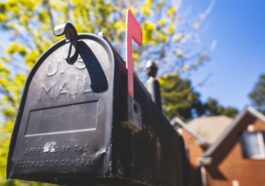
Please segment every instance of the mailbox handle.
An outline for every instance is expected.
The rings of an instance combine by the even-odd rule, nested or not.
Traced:
[[[59,25],[54,28],[54,35],[57,36],[62,36],[64,34],[66,38],[70,43],[69,50],[68,48],[68,53],[66,59],[66,60],[69,64],[73,64],[77,59],[78,55],[78,43],[77,38],[78,40],[78,35],[76,30],[73,24],[71,23],[67,23]],[[74,55],[71,58],[72,47],[74,46],[76,50],[75,51]]]

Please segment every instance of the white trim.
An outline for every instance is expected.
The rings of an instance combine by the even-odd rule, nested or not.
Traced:
[[[238,180],[234,179],[234,181],[233,179],[231,183],[232,185],[233,186],[240,186],[240,182]]]
[[[263,138],[263,134],[260,132],[258,132],[257,135],[259,146],[261,153],[261,157],[265,158],[265,144]]]
[[[205,167],[202,166],[200,169],[201,174],[201,178],[202,184],[203,186],[207,186],[207,180],[206,175],[206,171]]]
[[[196,138],[199,145],[203,145],[206,144],[207,146],[207,143],[205,139],[194,130],[191,128],[179,118],[178,117],[174,117],[176,118],[173,118],[170,122],[173,127],[175,127],[177,125],[184,129],[195,138]]]

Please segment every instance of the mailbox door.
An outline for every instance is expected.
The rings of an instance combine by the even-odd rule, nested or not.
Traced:
[[[68,64],[65,58],[67,56],[69,45],[66,40],[62,40],[49,49],[46,53],[41,56],[31,72],[26,83],[11,142],[8,163],[7,174],[9,178],[16,178],[57,183],[73,183],[77,184],[89,179],[95,178],[94,175],[106,177],[111,171],[111,166],[110,162],[111,154],[111,139],[113,112],[113,100],[114,62],[114,56],[111,48],[103,38],[95,35],[84,34],[78,36],[78,47],[76,47],[78,54],[77,60],[72,64]]]

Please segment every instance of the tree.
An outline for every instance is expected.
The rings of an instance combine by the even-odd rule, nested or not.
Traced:
[[[85,1],[79,0],[56,1],[46,0],[9,0],[0,2],[0,28],[2,37],[5,37],[0,46],[0,129],[1,142],[0,144],[0,185],[6,184],[13,185],[18,185],[22,183],[14,182],[6,182],[5,177],[5,171],[7,152],[8,147],[16,113],[19,103],[26,75],[39,57],[46,49],[61,38],[54,37],[52,33],[54,26],[69,21],[73,22],[78,32],[87,32],[96,33],[102,31],[105,36],[109,39],[119,52],[123,51],[125,31],[125,8],[132,6],[134,12],[142,24],[143,32],[143,46],[142,50],[138,49],[133,55],[135,61],[140,61],[135,68],[140,71],[148,59],[159,60],[164,66],[160,69],[164,73],[175,71],[182,73],[194,69],[208,59],[207,52],[196,49],[192,49],[195,43],[193,35],[198,26],[194,27],[192,25],[199,25],[201,20],[197,19],[194,24],[183,24],[188,22],[184,20],[179,10],[180,4],[173,4],[165,0],[148,0],[140,2],[135,0],[127,1],[116,0],[118,1],[90,0]]]
[[[236,108],[228,106],[229,107],[225,107],[219,104],[217,100],[213,98],[208,98],[208,99],[205,104],[205,114],[209,116],[222,115],[227,116],[233,118],[238,114],[238,110]]]
[[[181,78],[176,74],[169,74],[171,75],[164,76],[159,78],[161,86],[161,92],[164,112],[169,119],[176,117],[178,117],[185,121],[204,115],[207,116],[223,115],[234,118],[238,114],[238,110],[233,107],[225,107],[219,104],[217,100],[213,98],[209,98],[205,103],[201,100],[200,94],[194,89],[190,80]]]
[[[249,96],[251,103],[256,109],[264,114],[265,114],[265,74],[261,74],[258,81],[255,85],[253,89],[250,93]]]
[[[161,93],[163,105],[163,110],[167,117],[171,119],[177,116],[178,117],[184,120],[188,120],[193,118],[196,116],[201,116],[204,112],[204,108],[203,104],[200,99],[200,94],[193,89],[195,88],[193,88],[190,80],[184,80],[180,78],[177,74],[172,74],[158,78],[161,85]]]

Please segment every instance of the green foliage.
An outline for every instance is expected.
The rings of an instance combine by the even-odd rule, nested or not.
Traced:
[[[265,74],[262,74],[259,78],[258,82],[255,85],[253,89],[249,95],[249,97],[253,106],[259,111],[265,114]]]
[[[137,50],[133,55],[135,61],[140,61],[137,66],[137,70],[141,70],[144,64],[147,59],[159,60],[164,65],[159,69],[164,72],[178,71],[178,73],[185,73],[190,70],[195,68],[207,59],[207,54],[191,50],[190,44],[192,41],[193,27],[183,23],[183,17],[179,11],[180,5],[176,3],[174,5],[165,0],[127,1],[118,0],[114,1],[110,0],[66,0],[59,1],[45,0],[7,0],[5,1],[0,1],[0,30],[5,36],[8,35],[8,42],[0,44],[0,149],[0,185],[36,185],[36,183],[21,182],[15,181],[6,181],[5,176],[5,170],[7,153],[12,129],[14,124],[15,115],[19,105],[22,90],[26,79],[26,75],[39,57],[49,47],[61,38],[54,37],[52,31],[55,25],[61,24],[70,21],[74,24],[78,32],[90,32],[94,33],[101,32],[106,36],[119,51],[123,51],[125,33],[125,8],[131,7],[141,24],[143,29],[143,46],[142,50]],[[185,93],[184,89],[189,88],[188,81],[180,90],[184,91],[183,93],[192,105],[196,104],[198,95]],[[173,113],[175,107],[171,107],[168,112]],[[188,107],[186,103],[182,103],[187,111]],[[188,116],[192,114],[185,111],[182,112]],[[193,56],[191,61],[189,56]]]
[[[211,116],[218,115],[222,115],[227,116],[233,118],[238,114],[238,110],[236,108],[232,107],[228,106],[230,107],[225,107],[220,105],[217,100],[213,98],[210,98],[206,101],[205,106],[205,114]]]
[[[161,92],[163,107],[163,109],[167,117],[171,119],[176,116],[184,120],[188,120],[193,118],[195,116],[199,116],[203,114],[204,112],[204,108],[202,103],[200,100],[200,94],[193,89],[195,88],[193,88],[190,80],[184,80],[180,78],[177,74],[172,74],[170,75],[161,77],[159,80],[161,87]]]
[[[176,74],[172,74],[170,75],[164,76],[159,79],[161,86],[161,93],[163,105],[163,109],[167,117],[171,119],[177,116],[183,120],[189,120],[195,117],[198,117],[202,115],[212,116],[217,115],[223,115],[234,118],[238,114],[238,110],[232,107],[225,107],[219,104],[216,99],[210,98],[205,102],[201,101],[200,94],[194,89],[190,80],[186,80],[182,79]]]

